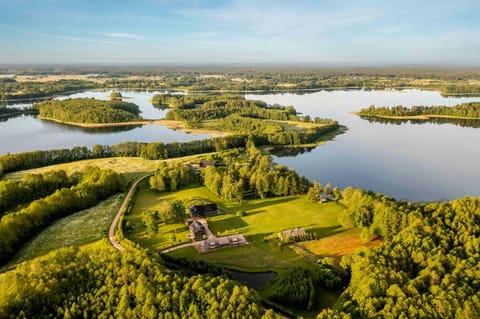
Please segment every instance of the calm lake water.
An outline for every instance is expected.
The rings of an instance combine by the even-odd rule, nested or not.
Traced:
[[[383,193],[396,198],[417,201],[429,201],[458,198],[469,195],[480,196],[480,129],[449,124],[392,124],[372,123],[348,113],[373,104],[378,106],[411,105],[452,105],[469,101],[479,101],[480,98],[444,98],[437,92],[415,90],[395,91],[326,91],[304,94],[247,95],[247,98],[260,99],[273,104],[294,105],[298,111],[308,115],[332,118],[348,127],[348,131],[323,145],[300,155],[288,157],[275,157],[276,162],[293,168],[310,179],[342,188],[350,185]],[[147,125],[122,129],[83,129],[41,120],[27,115],[0,122],[0,153],[50,149],[99,144],[114,144],[127,141],[154,142],[186,141],[206,138],[210,135],[193,135],[156,125]],[[145,119],[162,119],[167,111],[155,109],[148,100],[157,92],[121,91],[122,95],[130,98],[125,100],[138,104]],[[93,97],[106,100],[110,92],[86,91],[69,97]]]
[[[20,116],[0,122],[0,155],[7,152],[11,153],[34,150],[43,150],[63,148],[70,148],[76,146],[84,146],[91,147],[95,144],[110,145],[128,141],[151,142],[181,142],[207,138],[211,136],[206,134],[197,135],[173,130],[161,125],[130,126],[118,128],[109,128],[95,129],[81,128],[38,119],[32,116]],[[122,95],[129,98],[124,100],[139,105],[143,117],[147,119],[159,119],[165,116],[166,110],[160,110],[153,107],[149,100],[156,92],[122,91]],[[87,91],[58,99],[86,97],[92,97],[107,100],[111,91]],[[9,105],[9,107],[23,107],[32,105],[23,103],[15,105]]]
[[[406,199],[414,201],[431,201],[456,198],[469,195],[480,196],[480,129],[457,126],[450,124],[393,124],[371,123],[349,113],[372,104],[377,106],[414,105],[452,105],[469,101],[480,101],[480,98],[444,98],[437,92],[415,90],[395,91],[360,91],[325,91],[303,95],[289,94],[263,95],[248,95],[248,98],[264,100],[268,103],[278,103],[284,105],[294,105],[298,111],[313,116],[333,118],[348,127],[348,131],[322,146],[294,157],[276,157],[275,162],[293,168],[306,177],[324,184],[328,182],[342,188],[350,185],[378,192],[400,199]]]

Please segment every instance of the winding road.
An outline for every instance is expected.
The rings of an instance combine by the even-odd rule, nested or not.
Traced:
[[[109,232],[109,240],[113,247],[120,251],[126,250],[125,249],[115,238],[115,230],[122,214],[127,206],[130,199],[136,188],[141,181],[148,177],[152,175],[153,174],[148,174],[143,176],[136,180],[130,188],[121,205],[110,227]]]

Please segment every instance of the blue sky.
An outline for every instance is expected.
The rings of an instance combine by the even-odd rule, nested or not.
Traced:
[[[326,0],[311,1],[305,0],[288,1],[278,0],[201,1],[149,0],[122,1],[116,0],[0,0],[0,63],[185,63],[305,63],[362,65],[425,64],[480,65],[480,0],[414,0],[392,1],[348,0],[344,1]]]

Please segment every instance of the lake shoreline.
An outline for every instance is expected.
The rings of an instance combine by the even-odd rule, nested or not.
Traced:
[[[180,121],[166,120],[162,119],[125,122],[107,123],[82,123],[63,121],[47,117],[37,116],[38,119],[55,122],[58,123],[73,126],[85,128],[97,128],[118,127],[127,126],[150,125],[162,125],[167,127],[173,130],[180,130],[186,133],[198,135],[205,134],[209,134],[213,137],[224,136],[230,133],[220,131],[201,129],[185,128],[184,124]]]
[[[474,120],[480,120],[480,117],[466,117],[447,115],[443,115],[427,114],[421,115],[399,116],[384,116],[380,115],[362,114],[358,112],[351,112],[351,114],[354,114],[360,116],[368,117],[385,119],[402,120],[426,120],[438,118],[449,119],[453,119]]]

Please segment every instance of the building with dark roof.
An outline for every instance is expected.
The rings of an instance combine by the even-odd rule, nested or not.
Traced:
[[[201,238],[206,235],[205,227],[199,222],[195,220],[193,220],[189,222],[188,226],[193,238],[196,239]]]
[[[218,209],[217,204],[213,203],[212,204],[200,205],[196,205],[192,206],[189,208],[190,216],[193,218],[204,218],[209,215],[217,213]]]

